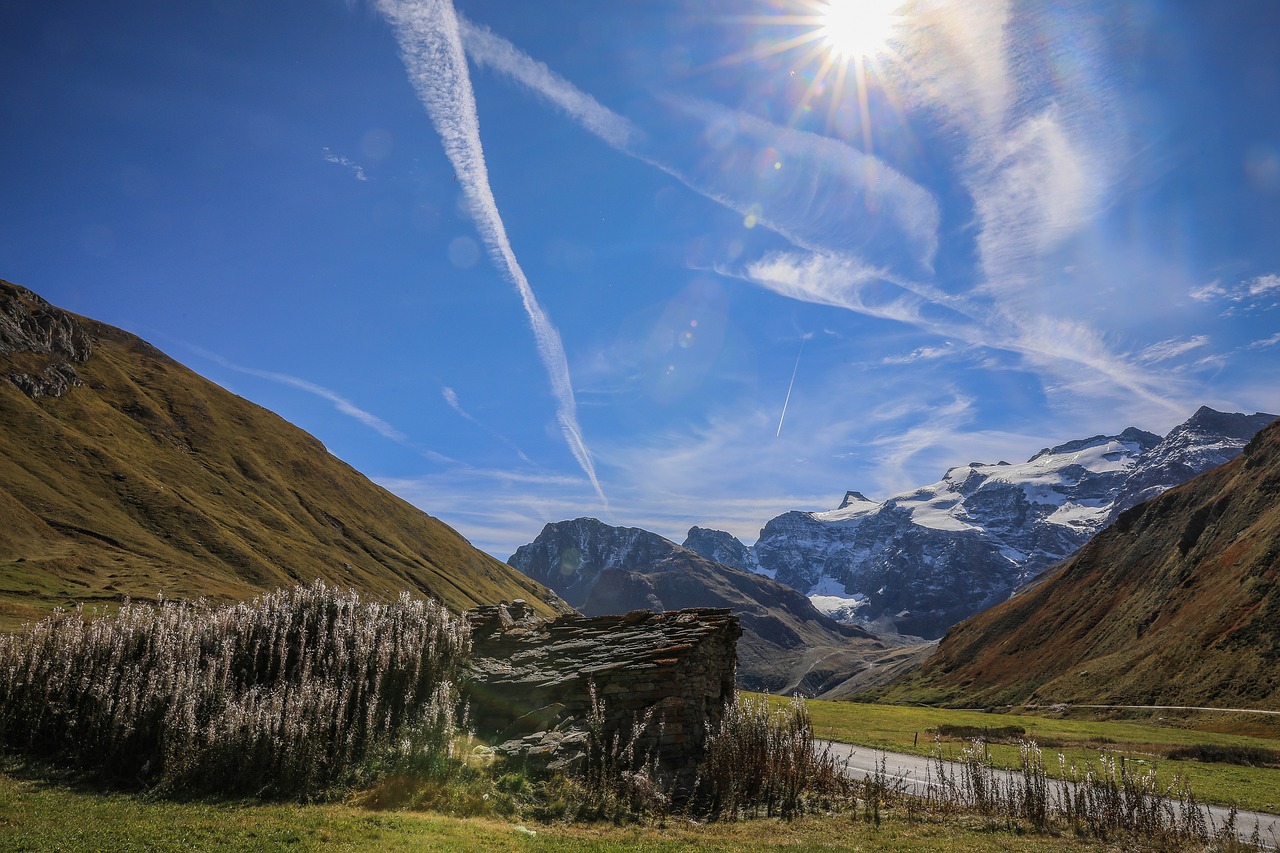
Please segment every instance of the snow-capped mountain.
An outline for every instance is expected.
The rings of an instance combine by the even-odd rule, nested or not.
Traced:
[[[850,491],[837,509],[823,512],[788,512],[768,522],[750,553],[761,570],[807,594],[819,609],[837,618],[892,622],[900,632],[936,638],[954,623],[1005,598],[1041,570],[1074,552],[1114,517],[1113,509],[1142,501],[1234,457],[1252,435],[1276,416],[1226,414],[1203,408],[1164,438],[1132,427],[1115,436],[1096,436],[1044,449],[1024,463],[971,464],[949,470],[939,482],[877,502]],[[732,545],[703,531],[688,547],[697,552],[700,541],[716,541],[718,553],[730,553]]]

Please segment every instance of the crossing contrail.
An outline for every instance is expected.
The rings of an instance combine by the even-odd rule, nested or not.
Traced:
[[[576,404],[562,339],[538,300],[516,258],[490,185],[482,146],[475,100],[460,36],[458,18],[450,0],[377,0],[376,5],[392,24],[409,77],[440,136],[492,262],[516,288],[534,334],[537,350],[547,372],[557,404],[557,419],[569,449],[591,483],[603,506],[609,507],[576,417]]]

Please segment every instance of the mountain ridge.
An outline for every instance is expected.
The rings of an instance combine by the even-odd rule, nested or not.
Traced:
[[[1108,704],[1169,704],[1280,709],[1280,423],[1273,423],[1253,437],[1237,458],[1121,513],[1114,523],[1033,587],[951,628],[924,667],[882,693],[884,698],[947,703],[986,704],[1078,702]]]
[[[564,608],[554,594],[473,547],[455,531],[378,486],[327,451],[318,440],[274,414],[202,378],[133,334],[53,306],[28,289],[0,280],[0,515],[9,520],[0,529],[0,625],[14,627],[55,605],[110,604],[124,596],[244,599],[275,587],[319,579],[375,594],[395,595],[403,589],[435,597],[456,610],[501,599],[524,598],[545,614]]]
[[[714,562],[657,534],[638,528],[615,527],[593,518],[580,518],[547,524],[534,542],[521,546],[508,561],[510,565],[560,593],[568,603],[589,616],[643,609],[661,611],[692,607],[728,607],[738,615],[744,632],[739,642],[739,686],[776,693],[802,693],[833,698],[886,682],[931,647],[916,641],[887,641],[862,627],[838,623],[817,610],[807,598],[791,588],[763,576]]]
[[[734,542],[748,553],[738,560],[807,594],[828,613],[862,621],[889,620],[902,632],[937,638],[954,623],[1000,601],[1044,569],[1072,553],[1126,508],[1230,459],[1273,415],[1226,414],[1203,407],[1163,438],[1132,426],[1113,436],[1101,434],[1045,447],[1023,463],[974,463],[949,469],[940,481],[877,502],[849,490],[835,510],[812,512],[793,510],[768,521],[752,547],[703,531],[697,541],[685,540],[695,551],[714,538],[718,554],[731,554]]]

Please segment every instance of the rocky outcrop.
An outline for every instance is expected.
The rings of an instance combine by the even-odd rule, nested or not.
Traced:
[[[472,720],[478,734],[497,743],[499,753],[524,760],[540,771],[572,770],[586,758],[592,736],[605,743],[618,736],[628,739],[639,726],[634,745],[637,757],[655,756],[661,769],[685,787],[691,783],[709,731],[717,728],[734,690],[736,643],[741,633],[737,618],[724,609],[697,608],[659,613],[640,611],[620,616],[561,616],[549,621],[538,618],[520,601],[469,611],[473,637],[472,677],[469,692]]]
[[[91,353],[91,338],[80,321],[73,315],[51,305],[29,290],[0,280],[0,356],[4,356],[4,376],[30,398],[61,396],[69,388],[83,384],[72,363],[84,363]]]

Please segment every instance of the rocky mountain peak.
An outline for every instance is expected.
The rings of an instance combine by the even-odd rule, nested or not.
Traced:
[[[838,509],[845,509],[854,504],[863,503],[869,503],[873,501],[858,491],[851,490],[846,492],[844,497],[839,505]]]
[[[1217,467],[1235,458],[1252,437],[1278,416],[1266,413],[1224,413],[1202,405],[1188,420],[1173,428],[1161,442],[1144,455],[1114,499],[1108,517],[1108,522],[1113,521],[1124,511],[1156,496],[1171,487],[1182,483],[1201,473]]]
[[[760,572],[760,566],[748,547],[735,537],[724,531],[695,526],[690,529],[682,547],[713,561],[744,571]]]
[[[643,529],[611,526],[595,518],[582,517],[575,519],[547,524],[534,542],[519,547],[507,562],[528,577],[537,579],[561,593],[565,601],[575,608],[581,608],[601,572],[607,569],[657,564],[683,549],[673,542]]]
[[[1172,430],[1165,440],[1171,440],[1185,434],[1214,435],[1248,442],[1258,431],[1276,419],[1277,415],[1259,412],[1251,415],[1240,413],[1226,413],[1215,410],[1207,406],[1201,406],[1187,421]]]

